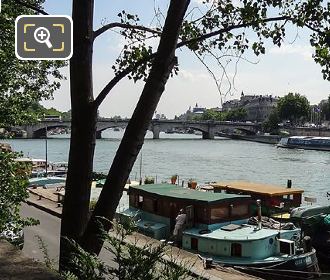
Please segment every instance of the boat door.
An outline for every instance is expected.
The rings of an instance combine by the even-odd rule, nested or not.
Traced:
[[[172,232],[174,228],[176,221],[176,217],[178,213],[178,211],[176,203],[172,202],[169,203],[170,219],[170,231]]]
[[[186,216],[186,228],[191,228],[193,226],[194,222],[194,209],[193,205],[190,205],[185,208]]]
[[[232,243],[231,246],[231,256],[236,257],[241,257],[242,255],[242,245],[239,243]]]

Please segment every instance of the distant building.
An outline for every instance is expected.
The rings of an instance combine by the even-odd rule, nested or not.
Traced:
[[[155,114],[155,115],[154,119],[161,120],[166,120],[167,118],[164,114],[160,114],[159,113]]]
[[[194,116],[198,116],[203,114],[206,110],[206,108],[204,107],[199,107],[197,103],[196,104],[192,109],[190,105],[189,108],[186,112],[182,114],[177,118],[183,120],[188,120],[193,119]]]
[[[199,107],[197,103],[196,103],[195,107],[192,109],[192,113],[195,114],[203,114],[206,110],[207,109],[203,107]]]
[[[247,112],[246,121],[254,121],[261,122],[267,119],[273,109],[277,106],[278,98],[271,95],[246,95],[242,92],[240,99],[236,99],[227,101],[228,102],[223,103],[222,110],[225,112],[240,108],[244,108]]]

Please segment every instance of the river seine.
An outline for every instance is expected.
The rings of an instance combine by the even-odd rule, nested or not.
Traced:
[[[178,174],[180,179],[186,181],[190,178],[194,178],[201,184],[212,181],[245,180],[264,183],[277,184],[285,186],[288,179],[292,179],[292,187],[299,187],[305,190],[305,196],[316,197],[318,204],[326,204],[330,202],[326,192],[330,192],[330,152],[277,148],[273,145],[220,138],[213,140],[202,140],[200,135],[169,134],[161,133],[159,140],[152,140],[152,134],[148,132],[142,151],[142,165],[141,163],[141,152],[131,173],[131,180],[139,180],[141,165],[142,177],[153,176],[159,182],[170,179],[171,175]],[[113,159],[123,132],[108,130],[103,133],[104,139],[97,140],[94,164],[94,171],[107,172]],[[28,140],[24,139],[5,140],[17,151],[22,151],[25,156],[36,158],[45,158],[45,139]],[[66,134],[48,139],[48,161],[68,161],[69,141]]]

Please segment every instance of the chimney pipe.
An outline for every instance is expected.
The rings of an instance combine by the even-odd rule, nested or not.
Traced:
[[[262,227],[261,220],[261,200],[259,199],[255,202],[257,202],[257,206],[258,222],[258,229],[259,231]]]
[[[287,181],[287,188],[291,188],[292,184],[292,180],[290,179],[288,180]]]

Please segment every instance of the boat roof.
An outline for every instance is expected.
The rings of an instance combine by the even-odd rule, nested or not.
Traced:
[[[248,195],[228,194],[222,193],[204,192],[187,188],[180,187],[176,185],[170,184],[145,184],[147,185],[130,186],[130,190],[138,191],[139,193],[157,197],[158,196],[165,197],[173,199],[192,200],[198,202],[209,203],[213,203],[226,200],[250,199],[250,196]]]
[[[276,235],[278,235],[278,229],[272,229],[263,227],[259,230],[255,230],[256,226],[245,224],[236,229],[228,231],[229,230],[223,230],[221,227],[213,229],[208,233],[199,234],[201,228],[192,228],[184,230],[184,234],[191,235],[199,237],[203,236],[203,238],[213,239],[218,240],[227,240],[228,242],[235,241],[244,241],[249,242],[251,241],[264,239],[272,237],[275,238]],[[299,233],[301,229],[295,229],[291,230],[287,230],[281,229],[281,233],[283,234],[288,232]]]
[[[311,139],[326,140],[330,140],[330,137],[314,136],[291,136],[288,138],[299,139]]]
[[[34,178],[30,178],[29,181],[29,185],[48,185],[53,184],[64,183],[66,182],[66,178],[53,176],[54,177],[48,177]]]
[[[220,189],[229,190],[242,191],[257,194],[267,195],[270,196],[287,195],[299,193],[303,193],[305,191],[304,190],[296,188],[287,188],[280,186],[260,183],[256,183],[245,181],[232,181],[230,182],[222,182],[214,183],[210,184],[215,187],[213,188]]]
[[[19,158],[15,159],[15,161],[24,162],[46,162],[46,160],[44,159],[39,159],[24,157],[26,158]]]

